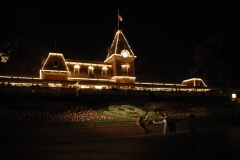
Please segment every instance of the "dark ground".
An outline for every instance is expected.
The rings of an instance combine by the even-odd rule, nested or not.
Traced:
[[[105,159],[121,160],[146,159],[195,159],[239,159],[240,153],[240,127],[230,119],[220,118],[222,119],[201,119],[197,120],[197,132],[196,145],[192,145],[190,142],[190,136],[187,123],[183,121],[181,122],[174,122],[176,130],[169,133],[169,125],[167,134],[162,134],[162,125],[156,125],[150,124],[146,125],[150,132],[148,135],[144,134],[141,129],[136,126],[89,128],[35,128],[15,128],[1,129],[0,142],[0,156],[2,160],[9,159],[38,160],[60,160],[65,159],[69,160],[82,159]]]
[[[236,123],[234,118],[224,117],[215,117],[211,118],[205,118],[197,119],[197,128],[196,145],[190,144],[190,135],[188,125],[186,121],[176,121],[168,124],[167,134],[162,134],[163,125],[156,125],[150,124],[146,125],[150,132],[148,135],[144,134],[141,129],[136,126],[110,127],[81,128],[75,127],[41,127],[37,127],[9,126],[2,120],[0,124],[0,160],[7,160],[75,160],[90,159],[99,160],[131,160],[138,159],[142,160],[149,159],[184,159],[182,160],[193,159],[205,160],[212,159],[239,159],[240,153],[240,126]],[[97,97],[79,97],[79,99],[69,97],[65,98],[55,96],[54,101],[72,101],[91,102],[95,105],[104,104],[103,106],[108,106],[109,102],[109,98]],[[16,103],[23,100],[46,101],[53,101],[53,97],[13,97],[12,95],[3,97],[0,99],[7,104],[12,100]],[[212,100],[214,103],[220,99],[213,100],[205,98],[186,98],[169,98],[169,101],[186,101],[204,106],[207,104],[212,105]],[[135,99],[128,97],[111,97],[111,102],[123,102],[127,103],[132,102],[142,104],[142,101],[154,101],[157,99],[139,99],[139,97]],[[165,96],[164,100],[168,100]],[[216,106],[219,107],[218,103]]]

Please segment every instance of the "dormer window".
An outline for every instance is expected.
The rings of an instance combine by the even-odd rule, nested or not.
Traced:
[[[127,76],[128,75],[128,71],[129,65],[124,65],[126,64],[122,65],[122,74],[123,76]]]
[[[108,69],[105,65],[102,69],[102,76],[107,76],[107,71]]]
[[[80,73],[80,67],[77,63],[74,67],[74,74],[77,75]]]
[[[55,60],[53,63],[53,67],[55,68],[59,67],[59,61]]]

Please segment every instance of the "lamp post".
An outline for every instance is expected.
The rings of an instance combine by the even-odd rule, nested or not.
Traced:
[[[232,100],[235,110],[235,120],[237,126],[238,124],[238,108],[236,104],[237,97],[236,93],[232,93]]]
[[[234,101],[235,102],[237,97],[236,94],[237,93],[232,93],[232,101]]]

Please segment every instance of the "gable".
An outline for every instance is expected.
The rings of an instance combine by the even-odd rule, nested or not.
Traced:
[[[130,56],[134,57],[134,54],[123,33],[121,30],[118,30],[115,35],[113,42],[111,46],[108,50],[108,54],[106,59],[109,59],[112,55],[117,54],[121,54],[121,51],[124,50],[128,50]]]
[[[193,78],[185,80],[181,83],[187,86],[191,86],[202,87],[207,87],[207,86],[201,78]]]
[[[42,70],[53,70],[64,71],[68,71],[68,68],[66,64],[65,63],[65,58],[64,60],[63,54],[59,53],[49,53],[49,54],[44,64],[43,65]]]

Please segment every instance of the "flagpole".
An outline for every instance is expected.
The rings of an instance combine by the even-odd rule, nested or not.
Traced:
[[[117,20],[118,18],[118,31],[119,29],[119,9],[117,9],[118,13]]]
[[[55,35],[55,53],[56,51],[57,39],[57,32]]]

